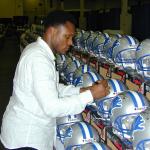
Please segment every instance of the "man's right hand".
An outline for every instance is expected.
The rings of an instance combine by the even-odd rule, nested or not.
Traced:
[[[110,86],[109,88],[107,80],[100,80],[95,83],[97,84],[94,84],[89,88],[92,94],[94,100],[102,98],[108,95],[110,93],[109,89],[110,91]]]

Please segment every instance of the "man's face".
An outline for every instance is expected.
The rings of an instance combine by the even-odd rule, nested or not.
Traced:
[[[75,27],[72,23],[68,22],[67,21],[65,25],[61,25],[56,27],[53,28],[55,28],[53,34],[51,41],[51,48],[58,53],[63,54],[65,54],[68,50],[69,48],[72,44],[72,39],[75,33]]]

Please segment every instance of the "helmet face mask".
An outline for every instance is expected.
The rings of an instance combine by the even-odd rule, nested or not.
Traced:
[[[150,39],[147,39],[143,40],[137,48],[136,53],[136,58],[137,58],[136,62],[137,72],[142,75],[145,80],[150,79]]]
[[[114,43],[114,44],[112,48],[112,57],[114,62],[120,67],[122,68],[120,69],[131,69],[135,70],[136,68],[135,64],[136,58],[136,50],[138,45],[138,41],[133,38],[130,36],[124,36],[120,38]]]
[[[137,69],[138,73],[142,75],[145,79],[150,79],[150,54],[149,56],[145,56],[138,60],[137,63]]]

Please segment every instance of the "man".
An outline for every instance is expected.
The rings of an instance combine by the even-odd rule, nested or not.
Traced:
[[[47,150],[51,150],[55,147],[56,143],[56,117],[66,116],[70,114],[76,114],[80,113],[84,110],[86,105],[96,99],[106,96],[109,92],[108,84],[105,80],[101,81],[94,85],[90,87],[84,88],[78,88],[71,86],[65,86],[59,83],[58,74],[55,68],[55,53],[65,54],[69,48],[72,44],[72,38],[75,32],[75,22],[71,15],[65,12],[61,11],[55,11],[50,13],[47,17],[44,22],[44,31],[43,38],[39,37],[36,42],[32,43],[26,47],[22,53],[19,61],[17,66],[13,82],[13,92],[8,105],[4,114],[3,119],[1,130],[1,140],[4,146],[8,149],[28,150],[30,149]]]

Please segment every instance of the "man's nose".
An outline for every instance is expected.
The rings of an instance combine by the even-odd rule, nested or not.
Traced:
[[[68,45],[71,46],[73,45],[73,42],[71,38],[69,41],[68,39]]]

